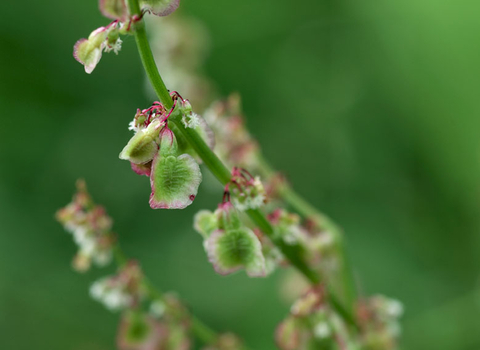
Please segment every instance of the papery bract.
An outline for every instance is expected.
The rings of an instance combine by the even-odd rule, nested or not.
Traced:
[[[282,350],[298,350],[300,345],[300,339],[302,331],[300,321],[292,317],[288,317],[279,324],[276,330],[275,335],[275,340],[278,347]]]
[[[90,74],[94,69],[100,60],[101,59],[103,47],[98,47],[93,45],[86,39],[81,39],[76,42],[74,49],[74,56],[77,61],[84,65],[85,71],[86,73]]]
[[[230,202],[226,202],[220,204],[215,212],[217,216],[218,220],[218,228],[222,230],[231,229],[237,229],[242,227],[242,223],[238,213],[234,207]]]
[[[208,346],[202,348],[201,350],[241,350],[245,349],[242,340],[236,335],[232,333],[223,333],[218,336],[215,344],[211,344]]]
[[[208,238],[212,232],[216,230],[218,226],[218,217],[217,213],[213,213],[208,210],[201,210],[195,215],[194,220],[194,227],[197,232],[201,234],[204,239]]]
[[[168,330],[166,326],[158,322],[152,317],[136,312],[126,312],[122,317],[117,336],[117,346],[119,350],[144,350],[163,349],[168,338]]]
[[[232,273],[244,267],[248,276],[255,277],[261,277],[265,276],[265,260],[262,253],[262,248],[258,239],[252,231],[244,227],[243,228],[223,230],[217,230],[212,233],[206,242],[207,253],[210,261],[214,266],[215,270],[220,274],[224,275]]]
[[[196,196],[202,178],[199,166],[196,162],[190,155],[184,154],[178,156],[178,148],[174,134],[168,128],[164,128],[160,137],[160,148],[155,157],[152,164],[152,170],[150,178],[151,182],[152,193],[150,197],[150,206],[155,209],[159,208],[172,209],[183,209],[192,203]]]
[[[174,12],[179,6],[181,0],[141,0],[140,3],[142,10],[146,10],[157,16],[166,16]]]
[[[129,16],[128,8],[125,0],[99,0],[99,7],[101,12],[105,17],[123,22],[127,20]]]
[[[194,228],[204,237],[204,247],[206,251],[210,262],[214,265],[214,269],[220,274],[224,275],[232,273],[245,267],[247,275],[254,277],[264,277],[266,273],[265,259],[263,255],[261,243],[255,233],[243,225],[237,212],[230,202],[225,202],[220,204],[218,208],[214,213],[204,210],[196,214],[194,221]]]
[[[106,52],[114,51],[117,55],[120,50],[122,42],[119,37],[120,31],[125,32],[123,24],[116,21],[114,21],[105,27],[101,27],[92,32],[87,39],[79,39],[74,46],[74,50],[73,54],[75,59],[79,62],[84,65],[86,73],[91,74],[102,57],[102,53],[105,49]]]
[[[285,258],[278,247],[275,246],[272,241],[257,228],[254,232],[258,238],[262,246],[262,253],[265,259],[265,269],[266,275],[271,274],[277,267],[283,263],[286,263]]]
[[[133,171],[139,175],[144,175],[150,177],[151,173],[152,162],[150,162],[143,164],[136,164],[132,162],[131,163],[131,167]]]
[[[124,159],[136,164],[144,164],[150,162],[154,157],[157,154],[158,148],[156,141],[158,139],[159,129],[163,124],[157,119],[147,126],[147,128],[138,130],[134,136],[129,141],[120,154],[120,159]]]

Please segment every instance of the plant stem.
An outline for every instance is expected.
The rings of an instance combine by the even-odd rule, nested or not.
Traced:
[[[227,184],[231,179],[231,175],[228,169],[217,156],[208,146],[199,134],[193,129],[184,127],[178,115],[173,115],[169,118],[169,122],[173,123],[174,130],[180,133],[194,149],[206,166],[223,185]],[[319,275],[311,269],[301,257],[302,249],[299,245],[288,245],[280,238],[275,235],[273,228],[262,212],[257,209],[251,209],[246,212],[252,220],[272,241],[289,261],[295,267],[314,285],[320,283],[321,279]],[[143,21],[138,21],[135,25],[135,36],[142,63],[149,79],[160,101],[167,109],[172,107],[173,103],[169,93],[160,75],[153,56],[147,37],[145,29],[145,25]],[[332,306],[342,315],[348,315],[344,319],[355,326],[354,318],[350,311],[345,309],[338,301],[333,301]],[[137,0],[128,0],[129,8],[132,15],[141,16],[140,8]],[[330,298],[336,300],[335,295],[331,294]]]
[[[166,108],[169,109],[173,106],[173,102],[156,66],[147,37],[145,29],[145,23],[142,19],[134,23],[135,38],[143,66],[159,99]],[[128,4],[131,15],[141,17],[142,15],[138,0],[128,0]]]
[[[342,266],[341,270],[346,302],[352,309],[356,298],[356,293],[354,285],[352,271],[345,249],[344,236],[341,229],[328,217],[314,208],[291,188],[288,184],[286,184],[280,188],[280,195],[282,199],[304,217],[314,221],[320,228],[333,234],[336,243]]]
[[[214,331],[210,328],[207,326],[195,316],[191,314],[190,320],[190,324],[192,332],[196,335],[196,337],[200,339],[206,344],[213,344],[217,341],[218,336],[215,331]]]
[[[318,227],[333,234],[334,236],[341,262],[341,272],[342,284],[344,288],[345,298],[345,302],[353,313],[355,301],[357,297],[351,265],[346,253],[344,235],[341,228],[331,219],[326,215],[318,210],[302,197],[285,181],[279,188],[279,194],[280,198],[306,219],[313,220]],[[262,176],[266,178],[274,176],[276,172],[265,159],[262,154],[258,153],[257,157],[259,168]]]

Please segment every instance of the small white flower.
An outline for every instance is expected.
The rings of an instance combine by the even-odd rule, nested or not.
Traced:
[[[156,300],[152,302],[150,306],[150,313],[155,316],[155,317],[160,318],[162,317],[165,311],[165,303],[160,300]]]
[[[182,120],[183,123],[186,128],[190,128],[194,129],[198,127],[200,124],[200,117],[195,113],[192,112],[188,115],[183,115]]]
[[[95,300],[99,301],[102,300],[103,296],[106,291],[106,285],[104,280],[100,280],[95,282],[91,285],[89,292],[90,296]]]
[[[387,301],[385,308],[387,315],[391,317],[396,318],[400,317],[403,313],[403,305],[400,301],[393,299],[391,299]]]
[[[70,221],[68,223],[67,221],[64,225],[65,230],[69,232],[70,233],[74,233],[75,231],[79,226],[76,224]]]
[[[109,52],[114,51],[114,53],[118,55],[118,53],[121,49],[122,41],[119,37],[113,45],[107,44],[105,47],[105,52]]]
[[[100,251],[96,251],[94,255],[93,254],[93,259],[98,266],[102,267],[107,265],[111,262],[112,258],[112,254],[111,250],[102,250]]]
[[[315,336],[316,337],[320,339],[325,339],[331,336],[331,331],[330,326],[327,324],[328,323],[323,321],[316,324],[313,331]]]
[[[86,237],[81,243],[80,245],[79,243],[81,253],[86,256],[90,257],[94,256],[94,255],[96,248],[96,242],[94,238],[92,237]]]
[[[242,201],[237,197],[236,196],[232,198],[232,201],[235,208],[240,211],[244,211],[248,209],[248,205],[247,205],[245,200],[242,197]]]
[[[110,310],[113,311],[119,310],[125,307],[129,304],[130,300],[130,297],[126,294],[123,293],[120,289],[116,288],[109,290],[104,297],[103,300],[104,305]]]
[[[137,131],[138,129],[135,124],[135,120],[136,119],[132,120],[129,124],[128,130]]]
[[[264,194],[258,194],[258,195],[250,199],[250,208],[254,209],[259,208],[264,204],[266,197],[265,198]]]
[[[76,226],[75,230],[73,232],[74,241],[77,245],[82,246],[84,242],[88,239],[87,237],[88,231],[86,227],[84,226]]]
[[[290,234],[283,236],[283,239],[286,244],[290,245],[294,245],[298,243],[298,239],[294,235]]]

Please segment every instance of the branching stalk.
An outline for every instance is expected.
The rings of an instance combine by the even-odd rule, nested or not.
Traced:
[[[301,257],[302,248],[298,245],[288,245],[280,238],[275,236],[273,228],[262,212],[257,209],[251,209],[246,212],[252,220],[272,241],[295,268],[296,267],[314,286],[322,282],[320,276],[309,267],[308,265]],[[169,121],[175,131],[179,132],[183,136],[196,152],[206,166],[220,182],[223,186],[231,180],[231,175],[229,170],[209,147],[195,130],[183,126],[178,116],[172,115]],[[143,19],[135,22],[135,36],[137,45],[141,60],[147,75],[161,103],[167,108],[171,108],[173,104],[172,99],[160,75],[157,67],[146,35],[145,24]],[[334,293],[330,292],[329,296],[332,305],[350,324],[355,325],[355,321],[350,307],[346,308],[339,302]],[[142,14],[139,5],[138,0],[129,0],[128,2],[131,15],[141,18]]]

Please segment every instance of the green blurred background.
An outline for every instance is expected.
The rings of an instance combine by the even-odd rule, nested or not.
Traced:
[[[364,294],[382,293],[400,299],[406,307],[402,350],[475,350],[480,348],[479,248],[480,142],[480,39],[479,2],[463,0],[348,1],[344,0],[272,0],[254,1],[182,0],[182,11],[203,21],[211,34],[212,50],[205,69],[224,95],[236,90],[242,94],[249,126],[274,166],[285,171],[298,191],[340,223],[346,230],[349,252]],[[177,291],[196,314],[217,329],[238,331],[253,349],[273,349],[273,328],[286,314],[289,306],[279,295],[283,273],[278,273],[267,279],[249,279],[242,273],[227,278],[216,275],[205,257],[199,236],[191,229],[192,215],[201,208],[214,208],[221,191],[208,176],[195,203],[184,211],[153,211],[148,207],[149,181],[132,173],[128,164],[117,157],[131,134],[126,128],[137,107],[148,107],[144,78],[133,38],[127,38],[120,56],[106,55],[90,77],[71,56],[74,42],[109,21],[99,15],[96,1],[53,1],[1,2],[0,45],[0,349],[91,350],[113,349],[118,317],[88,297],[89,284],[112,269],[95,269],[84,275],[73,272],[69,264],[76,249],[71,239],[54,220],[54,212],[70,200],[77,177],[85,178],[95,199],[107,207],[126,253],[140,260],[147,274],[161,289]]]

